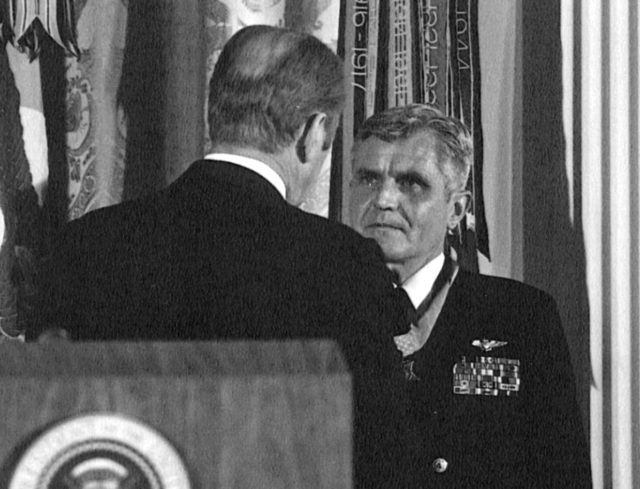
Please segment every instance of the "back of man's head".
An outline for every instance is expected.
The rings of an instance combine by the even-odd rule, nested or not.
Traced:
[[[344,90],[342,60],[314,36],[274,27],[258,25],[247,27],[237,32],[226,44],[217,62],[210,82],[209,107],[208,115],[212,145],[227,144],[253,148],[269,154],[278,153],[294,142],[297,130],[305,124],[310,116],[317,112],[324,112],[331,118],[339,116],[344,104]]]

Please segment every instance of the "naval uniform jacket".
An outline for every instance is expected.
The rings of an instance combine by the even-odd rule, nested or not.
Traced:
[[[404,360],[409,375],[420,379],[407,381],[408,401],[405,419],[407,429],[403,432],[405,488],[475,488],[582,488],[591,487],[588,449],[576,400],[572,366],[556,306],[552,298],[544,292],[515,281],[473,274],[460,270],[450,289],[445,302],[426,344]]]
[[[402,313],[396,303],[392,276],[384,265],[379,247],[345,226],[302,211],[288,204],[272,185],[257,173],[230,163],[204,160],[193,163],[179,179],[162,191],[150,197],[90,212],[80,219],[71,222],[48,265],[43,286],[42,315],[38,330],[63,327],[73,340],[197,340],[244,339],[264,340],[330,338],[338,342],[352,371],[355,385],[355,478],[358,487],[385,487],[385,466],[390,464],[385,426],[399,418],[386,410],[398,396],[393,391],[402,385],[401,357],[393,341],[393,332]],[[39,331],[31,331],[29,337],[37,337]]]

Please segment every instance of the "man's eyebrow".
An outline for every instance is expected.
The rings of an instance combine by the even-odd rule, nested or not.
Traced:
[[[366,168],[359,168],[353,173],[358,176],[363,176],[380,175],[380,171],[376,169]]]
[[[399,179],[414,179],[423,183],[427,184],[429,181],[429,177],[425,174],[415,170],[408,170],[406,171],[400,171],[393,174],[394,179],[398,180]]]

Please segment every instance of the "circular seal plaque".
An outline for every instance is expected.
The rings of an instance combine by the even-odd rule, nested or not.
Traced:
[[[8,489],[190,489],[188,474],[179,454],[162,435],[148,426],[132,418],[109,413],[92,413],[71,418],[53,426],[36,439],[21,457],[11,479]]]

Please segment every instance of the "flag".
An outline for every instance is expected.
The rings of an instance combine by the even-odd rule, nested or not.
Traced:
[[[32,184],[29,166],[24,148],[20,115],[20,98],[10,66],[5,45],[0,49],[0,99],[2,103],[0,107],[0,209],[4,230],[0,247],[0,338],[18,338],[31,316],[34,295],[35,255],[39,242],[38,230],[40,217],[37,196]]]
[[[22,49],[28,51],[31,60],[37,57],[40,51],[43,36],[48,35],[68,52],[76,56],[79,55],[75,37],[73,5],[72,0],[0,0],[0,35]]]
[[[48,146],[42,96],[40,65],[39,59],[29,60],[28,56],[18,51],[14,46],[7,44],[6,48],[10,67],[13,73],[16,87],[19,93],[20,101],[19,113],[21,122],[24,129],[22,135],[26,155],[32,177],[32,183],[38,195],[38,202],[42,207],[48,176]]]

